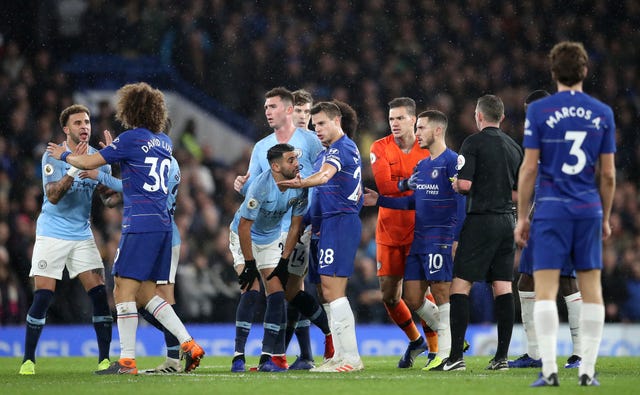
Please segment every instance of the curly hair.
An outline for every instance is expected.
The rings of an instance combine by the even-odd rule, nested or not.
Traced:
[[[145,82],[125,85],[117,91],[118,100],[116,106],[116,119],[120,121],[125,128],[131,129],[142,127],[156,133],[162,132],[166,127],[168,116],[164,95],[160,90],[153,88]]]

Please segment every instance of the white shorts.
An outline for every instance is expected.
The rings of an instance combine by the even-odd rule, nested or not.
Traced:
[[[289,259],[289,273],[303,278],[308,273],[309,259],[309,253],[311,232],[309,227],[309,230],[303,233],[300,239],[301,243],[297,243]],[[281,235],[282,249],[284,246],[288,233],[284,232]]]
[[[36,275],[61,280],[63,272],[66,265],[70,278],[75,278],[78,274],[95,269],[104,269],[103,262],[94,239],[80,240],[65,240],[42,236],[37,236],[33,249],[31,269],[29,274],[31,278]]]
[[[157,281],[156,284],[161,285],[171,284],[175,284],[175,280],[179,261],[181,244],[179,244],[172,247],[171,262],[169,277],[168,281]]]
[[[259,270],[276,267],[282,255],[281,239],[277,239],[268,245],[257,245],[252,242],[252,250],[258,271]],[[235,232],[231,231],[229,235],[230,243],[229,247],[232,253],[234,261],[234,268],[245,263],[244,257],[241,250],[239,237]]]

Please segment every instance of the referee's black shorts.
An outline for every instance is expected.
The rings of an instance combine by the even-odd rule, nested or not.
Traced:
[[[472,282],[485,281],[489,282],[496,281],[512,281],[515,249],[514,234],[515,219],[513,214],[467,214],[462,228],[454,261],[453,276]]]

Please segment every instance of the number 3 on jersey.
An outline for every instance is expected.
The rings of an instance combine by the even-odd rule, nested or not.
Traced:
[[[580,173],[584,169],[587,160],[586,155],[583,149],[582,150],[582,145],[586,137],[587,133],[583,131],[567,131],[565,135],[565,139],[573,142],[572,143],[569,153],[572,156],[576,157],[576,163],[572,165],[564,162],[561,169],[563,173],[570,175],[575,175]]]
[[[159,158],[155,157],[146,157],[144,162],[151,165],[151,169],[150,167],[148,176],[152,177],[155,182],[153,185],[146,183],[142,187],[147,191],[152,192],[156,192],[161,188],[166,195],[168,191],[166,176],[168,173],[171,161],[167,159],[162,160],[160,164],[159,169],[157,163]]]

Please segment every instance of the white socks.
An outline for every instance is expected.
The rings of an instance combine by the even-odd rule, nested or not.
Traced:
[[[138,312],[135,302],[124,302],[116,304],[117,318],[117,325],[121,350],[120,353],[120,358],[135,358],[136,333],[138,324]]]
[[[451,341],[450,318],[450,303],[445,303],[438,306],[439,314],[439,324],[437,328],[438,340],[438,351],[437,356],[443,359],[449,356],[451,348]]]
[[[331,318],[330,325],[333,337],[335,352],[334,358],[338,358],[350,362],[360,361],[360,356],[358,350],[355,329],[355,319],[348,300],[346,297],[341,297],[330,303]]]
[[[542,374],[546,377],[553,373],[557,373],[557,336],[559,324],[559,320],[557,306],[555,300],[543,300],[535,302],[533,316],[538,343],[540,356],[542,360]]]
[[[581,339],[581,353],[582,360],[579,369],[579,376],[586,374],[590,377],[593,377],[595,370],[595,365],[602,337],[605,315],[605,309],[603,305],[590,303],[582,303],[582,311],[579,332],[579,336]]]
[[[156,295],[149,301],[145,307],[145,309],[153,315],[162,325],[178,339],[181,344],[191,339],[191,338],[184,325],[178,317],[170,304],[160,297]]]
[[[533,359],[539,359],[538,343],[535,330],[534,319],[535,292],[529,291],[519,291],[519,296],[521,307],[521,313],[522,321],[527,340],[527,354]]]
[[[434,303],[427,299],[425,299],[423,304],[417,309],[415,311],[421,319],[425,321],[428,326],[433,329],[437,329],[439,325],[440,319],[440,313],[438,307]]]
[[[581,294],[579,291],[575,293],[564,297],[566,303],[568,314],[568,321],[571,333],[573,348],[573,354],[581,357],[582,353],[579,333],[580,323],[580,317],[582,305],[582,299]]]

